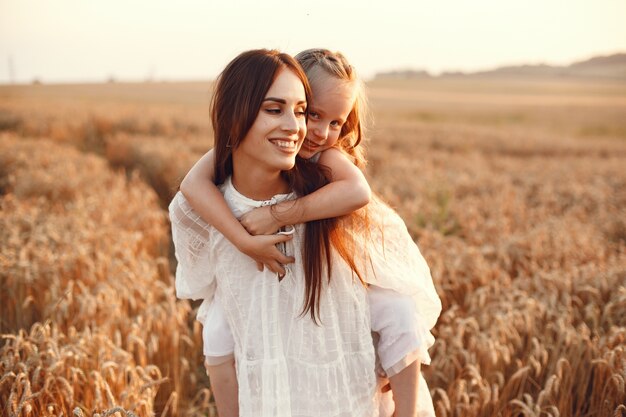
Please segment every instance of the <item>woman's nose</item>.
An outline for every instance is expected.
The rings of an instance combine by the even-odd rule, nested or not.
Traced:
[[[299,129],[299,125],[298,120],[295,114],[292,114],[286,111],[281,128],[283,130],[287,132],[294,133],[298,131]]]

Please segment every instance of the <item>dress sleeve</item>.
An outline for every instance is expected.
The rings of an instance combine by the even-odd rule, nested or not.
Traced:
[[[175,254],[178,264],[176,270],[175,284],[177,297],[185,299],[201,299],[205,300],[203,304],[208,304],[213,299],[216,289],[214,253],[211,243],[215,230],[208,224],[202,220],[198,214],[194,212],[182,193],[178,192],[173,199],[169,206],[169,214],[172,230],[172,237],[175,249]],[[207,305],[203,310],[201,306],[201,311],[206,310]]]

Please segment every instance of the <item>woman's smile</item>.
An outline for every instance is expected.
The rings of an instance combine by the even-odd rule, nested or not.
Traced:
[[[289,153],[293,153],[297,152],[298,148],[298,142],[297,140],[287,139],[269,139],[270,142],[275,146],[281,150],[281,151]]]
[[[265,172],[277,172],[293,168],[297,153],[306,134],[306,112],[307,104],[305,90],[302,82],[293,71],[286,69],[280,69],[262,102],[261,107],[254,122],[239,145],[233,152],[239,164],[249,170],[254,167]]]

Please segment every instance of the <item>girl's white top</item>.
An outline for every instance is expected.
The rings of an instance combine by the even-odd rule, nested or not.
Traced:
[[[382,369],[389,375],[393,375],[415,360],[425,364],[431,364],[428,350],[436,341],[430,331],[436,323],[442,308],[441,301],[437,293],[426,261],[410,235],[402,218],[375,194],[366,208],[370,226],[367,231],[357,225],[350,225],[343,230],[351,234],[356,247],[355,254],[359,270],[368,284],[378,287],[370,296],[370,301],[375,308],[372,312],[372,330],[380,334],[380,342],[377,347]],[[409,332],[417,338],[415,345],[418,349],[412,352],[394,345],[402,336],[394,333],[394,328]],[[412,299],[414,309],[402,309],[400,305],[394,307],[393,303],[405,301],[398,299],[398,295]],[[403,317],[404,323],[398,323],[397,310],[410,311],[413,317]],[[384,335],[385,330],[389,335]]]
[[[319,308],[321,323],[315,325],[309,314],[303,315],[305,284],[301,251],[304,235],[304,225],[295,226],[294,238],[287,244],[288,253],[295,257],[295,263],[288,265],[286,276],[279,282],[276,275],[266,270],[259,272],[254,261],[240,252],[218,231],[203,221],[191,208],[183,196],[178,192],[169,208],[178,267],[176,273],[177,297],[204,300],[198,312],[198,319],[204,323],[209,303],[214,297],[220,301],[235,341],[235,354],[239,393],[240,417],[295,417],[324,416],[343,417],[378,416],[374,354],[366,290],[339,256],[333,253],[331,282],[324,284]],[[220,187],[225,199],[236,217],[267,202],[254,201],[237,192],[229,179]],[[276,196],[270,203],[295,198],[292,194]]]

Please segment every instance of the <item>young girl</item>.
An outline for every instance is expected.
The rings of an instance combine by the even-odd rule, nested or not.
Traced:
[[[176,274],[176,291],[180,298],[204,299],[197,316],[207,327],[213,319],[206,313],[209,306],[219,304],[233,341],[239,395],[238,402],[223,396],[212,372],[210,376],[220,416],[237,415],[255,417],[311,417],[316,416],[367,417],[376,416],[374,357],[365,286],[355,277],[354,258],[336,243],[348,237],[333,219],[297,225],[292,228],[292,239],[283,246],[293,258],[293,264],[286,266],[281,281],[272,272],[258,270],[252,260],[240,252],[218,231],[201,220],[179,192],[170,205],[170,217],[178,264]],[[213,126],[215,133],[215,180],[230,211],[237,217],[264,204],[291,200],[297,195],[305,195],[328,183],[320,166],[295,158],[306,135],[305,114],[309,96],[306,76],[293,58],[275,51],[256,50],[243,53],[234,59],[220,75],[216,87],[212,111]]]
[[[319,49],[303,51],[296,58],[303,67],[311,84],[313,95],[308,110],[307,135],[299,156],[328,167],[330,184],[315,192],[297,200],[259,208],[240,217],[240,222],[228,213],[220,194],[212,182],[214,165],[211,151],[194,166],[181,185],[181,190],[198,213],[217,228],[242,251],[280,275],[284,273],[282,265],[292,261],[273,246],[289,238],[284,235],[268,235],[287,225],[348,214],[366,204],[370,198],[370,190],[361,170],[365,163],[359,144],[364,136],[360,118],[363,111],[362,87],[353,69],[341,54]],[[375,197],[365,212],[374,228],[368,228],[367,223],[346,225],[345,232],[350,234],[357,250],[368,255],[359,260],[366,280],[370,285],[368,289],[372,328],[378,335],[377,351],[383,371],[390,377],[397,416],[415,415],[417,409],[424,415],[434,415],[426,384],[419,372],[419,363],[429,363],[428,349],[434,341],[428,330],[433,327],[441,308],[426,264],[398,215]],[[204,327],[205,351],[210,369],[234,369],[223,365],[223,360],[232,360],[232,340],[221,316],[219,303],[211,305],[212,325]],[[387,401],[385,414],[391,415],[394,406]]]

